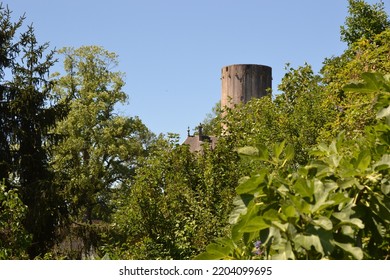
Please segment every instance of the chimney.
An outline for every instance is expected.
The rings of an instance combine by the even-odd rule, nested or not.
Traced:
[[[200,123],[198,127],[199,141],[203,141],[203,127],[201,123]]]

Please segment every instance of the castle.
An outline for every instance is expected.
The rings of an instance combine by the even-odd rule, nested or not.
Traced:
[[[272,68],[268,66],[252,64],[235,64],[228,66],[222,67],[221,72],[222,89],[221,102],[221,108],[233,108],[236,104],[249,102],[248,101],[253,98],[260,98],[269,94],[269,91],[272,87]],[[198,128],[198,134],[190,135],[189,128],[187,138],[183,144],[189,145],[191,153],[201,151],[203,142],[210,142],[212,149],[215,145],[218,137],[203,135],[202,127],[201,123]]]

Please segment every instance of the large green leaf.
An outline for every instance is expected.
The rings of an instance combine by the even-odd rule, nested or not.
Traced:
[[[330,219],[324,216],[320,216],[318,219],[312,220],[312,224],[318,226],[319,226],[326,230],[332,230],[333,226],[333,225]]]
[[[294,206],[292,205],[283,205],[282,208],[282,213],[286,216],[284,217],[291,218],[298,217],[299,215]]]
[[[195,258],[195,259],[200,260],[213,260],[228,259],[229,255],[232,251],[232,247],[226,242],[222,242],[225,244],[210,243],[206,248],[206,252],[202,253]]]
[[[350,218],[351,212],[346,211],[344,212],[336,212],[331,214],[336,218],[340,220],[340,223],[336,225],[339,227],[345,225],[352,225],[361,229],[365,228],[364,227],[363,221],[358,218]],[[353,211],[352,213],[354,213]]]
[[[335,241],[333,241],[334,244],[342,249],[353,256],[354,258],[359,260],[363,259],[363,252],[361,248],[352,246],[352,244],[348,243],[342,243]]]
[[[294,158],[295,150],[294,152],[294,147],[291,145],[287,145],[286,149],[285,150],[285,159],[288,160],[292,160]]]
[[[302,197],[295,196],[290,194],[287,194],[290,199],[293,203],[295,207],[299,213],[310,214],[311,214],[311,205],[305,201]]]
[[[241,155],[253,157],[258,157],[259,155],[259,151],[256,147],[250,146],[246,146],[237,149],[238,154]]]
[[[384,170],[390,168],[390,154],[384,154],[379,161],[377,161],[374,165],[375,170],[380,171],[380,170]]]
[[[257,216],[255,217],[254,217],[248,221],[247,222],[240,230],[242,232],[254,232],[262,230],[270,227],[270,223],[263,219],[265,218],[258,216]]]
[[[386,180],[385,182],[381,184],[381,189],[382,193],[386,195],[390,194],[390,186],[389,181]]]
[[[295,246],[300,246],[306,249],[307,250],[311,250],[311,249],[313,246],[315,250],[323,255],[324,255],[324,252],[319,236],[315,235],[307,235],[299,234],[294,238],[294,242]]]
[[[390,87],[388,82],[384,76],[382,74],[378,73],[363,73],[361,76],[364,81],[363,83],[353,83],[349,84],[344,87],[344,91],[348,91],[364,93],[369,93],[381,91],[385,91],[389,92],[390,91]]]
[[[272,259],[275,260],[294,260],[295,258],[295,256],[290,242],[288,241],[280,244],[279,243],[278,253],[273,255],[272,254]]]
[[[275,143],[273,147],[274,155],[275,160],[279,159],[280,156],[283,151],[283,150],[285,146],[285,141],[283,141],[279,143]]]
[[[309,225],[307,229],[307,234],[318,236],[320,240],[325,255],[329,255],[333,252],[334,248],[334,244],[332,244],[333,238],[333,233],[332,231],[324,230],[323,228],[311,225]]]
[[[371,161],[371,155],[369,151],[368,150],[364,150],[359,153],[355,166],[356,168],[363,172],[365,172],[369,165],[370,165]]]
[[[247,212],[247,207],[249,203],[253,198],[253,196],[252,195],[242,194],[243,195],[236,196],[233,201],[233,203],[236,207],[234,208],[229,216],[229,222],[230,224],[234,224],[237,223],[241,215],[245,215]]]
[[[248,179],[238,186],[236,189],[237,194],[242,194],[246,193],[249,194],[253,194],[257,192],[261,192],[261,188],[259,188],[259,185],[264,182],[265,177],[266,175],[266,171],[263,171],[259,173],[261,174],[257,174]]]
[[[311,185],[309,181],[303,178],[299,178],[295,183],[293,187],[294,189],[299,195],[303,197],[307,197],[312,198],[314,191],[313,185]]]

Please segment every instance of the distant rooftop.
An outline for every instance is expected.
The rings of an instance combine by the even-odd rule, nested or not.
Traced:
[[[190,135],[190,129],[188,129],[188,134],[187,138],[183,143],[183,145],[189,145],[189,148],[191,152],[198,152],[202,151],[202,145],[205,143],[210,143],[212,149],[216,147],[215,146],[217,142],[217,137],[204,135],[202,130],[203,128],[201,123],[198,128],[198,134]]]

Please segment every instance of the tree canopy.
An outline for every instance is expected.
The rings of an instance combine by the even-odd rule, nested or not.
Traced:
[[[205,119],[204,132],[217,137],[218,141],[214,148],[205,142],[200,152],[191,152],[188,146],[180,144],[176,134],[154,136],[139,118],[121,115],[116,111],[117,105],[128,100],[124,88],[124,73],[116,70],[120,60],[116,54],[98,46],[67,47],[51,51],[47,43],[39,44],[32,25],[23,29],[24,16],[12,23],[11,10],[0,7],[0,259],[303,259],[388,259],[390,255],[390,160],[389,156],[390,140],[390,23],[382,2],[370,5],[361,0],[349,0],[349,14],[340,30],[341,40],[347,43],[346,50],[337,56],[324,59],[322,69],[316,74],[309,63],[296,67],[286,64],[286,73],[278,87],[279,94],[271,95],[229,108],[222,108],[217,104]],[[63,69],[50,75],[55,63],[61,63]]]

